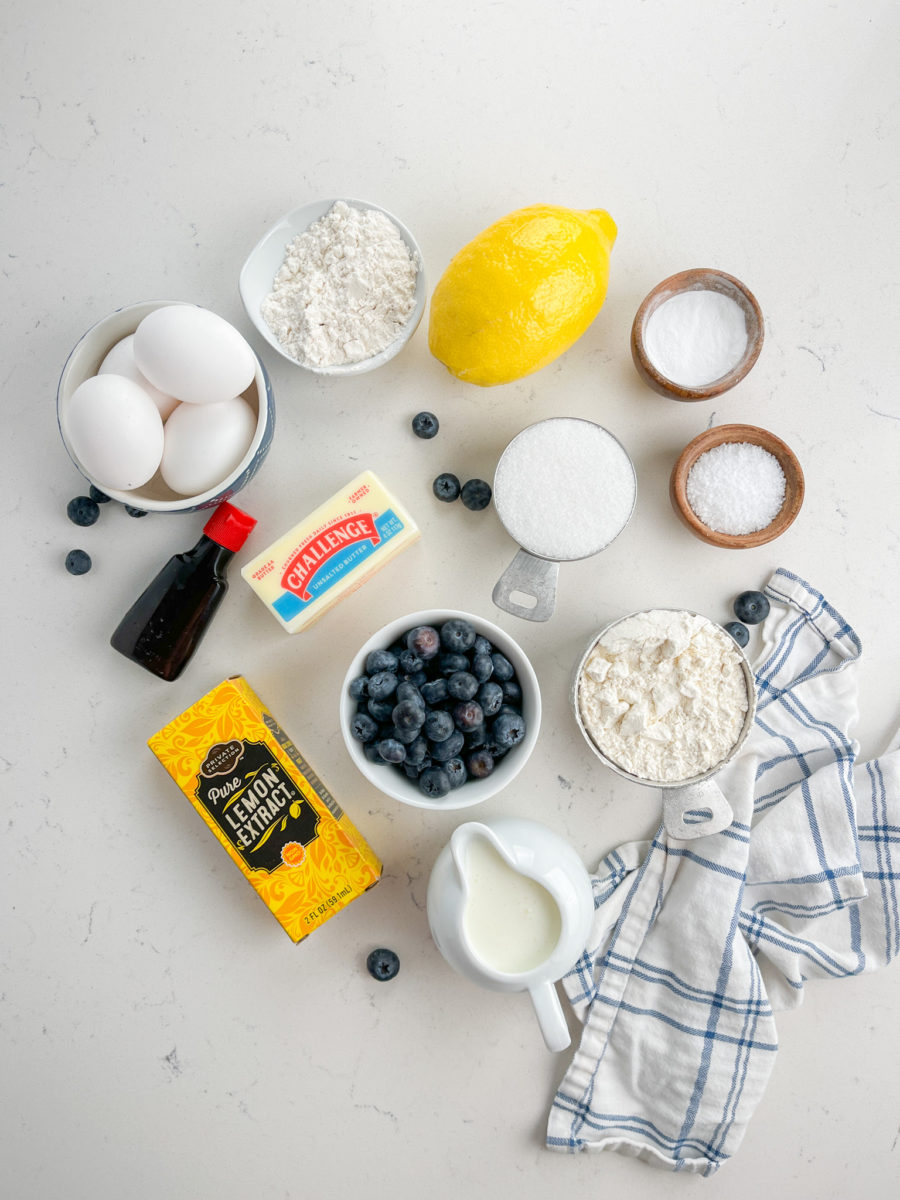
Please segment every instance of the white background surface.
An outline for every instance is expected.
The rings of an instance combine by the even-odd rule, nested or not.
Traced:
[[[7,0],[3,14],[2,141],[5,646],[0,1123],[5,1194],[20,1200],[207,1197],[597,1195],[626,1191],[637,1200],[695,1190],[720,1197],[893,1195],[900,1168],[898,970],[810,987],[803,1008],[780,1018],[781,1049],[773,1078],[739,1153],[712,1181],[671,1175],[614,1155],[564,1157],[542,1148],[548,1105],[569,1057],[546,1052],[526,999],[482,992],[450,972],[430,941],[423,906],[430,865],[459,818],[405,809],[370,790],[348,761],[335,722],[339,684],[353,650],[388,618],[438,604],[496,618],[529,652],[542,684],[546,718],[537,752],[514,785],[478,811],[541,818],[570,839],[586,862],[655,827],[657,797],[603,773],[579,738],[566,698],[569,674],[589,635],[606,620],[650,605],[685,606],[725,621],[732,596],[786,565],[824,592],[862,637],[860,754],[879,754],[897,721],[898,481],[898,15],[892,0],[863,3],[429,3],[94,3]],[[133,519],[109,505],[88,531],[66,521],[66,501],[85,489],[58,441],[53,405],[59,369],[82,331],[113,308],[150,297],[198,301],[232,321],[263,351],[240,306],[236,279],[245,254],[274,220],[300,202],[344,194],[365,197],[395,212],[418,236],[432,287],[454,252],[492,220],[530,202],[608,208],[619,225],[607,304],[587,335],[553,365],[518,383],[485,391],[456,382],[428,353],[425,322],[406,351],[376,374],[319,383],[264,350],[279,406],[276,440],[264,468],[238,500],[260,523],[238,565],[367,465],[377,471],[419,518],[423,541],[307,633],[290,640],[239,579],[195,660],[177,684],[162,684],[108,649],[109,632],[157,567],[198,537],[202,516]],[[294,948],[145,747],[146,738],[229,673],[244,672],[386,861],[382,884]],[[490,588],[515,549],[494,515],[437,504],[429,485],[440,470],[490,478],[499,452],[522,426],[555,413],[598,419],[626,444],[638,469],[638,502],[630,527],[600,558],[562,568],[559,610],[548,626],[531,626],[494,610]],[[664,402],[639,383],[627,349],[632,316],[647,290],[676,269],[715,265],[748,282],[766,314],[767,344],[749,379],[721,400],[695,405]],[[676,522],[667,498],[667,475],[682,446],[711,422],[763,424],[794,447],[806,472],[807,499],[796,525],[776,543],[741,554],[705,547]],[[388,986],[370,980],[363,959],[379,943],[399,951],[402,974]],[[442,418],[438,439],[421,443],[407,427],[420,407]],[[68,577],[62,560],[78,544],[95,558],[87,577]]]

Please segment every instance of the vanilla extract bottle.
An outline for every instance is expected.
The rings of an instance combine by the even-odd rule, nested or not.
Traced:
[[[227,566],[233,556],[243,545],[256,523],[255,519],[229,503],[221,503],[203,528],[202,536],[192,548],[171,558],[130,608],[111,637],[110,643],[114,649],[163,680],[172,681],[178,678],[197,648],[228,589]]]

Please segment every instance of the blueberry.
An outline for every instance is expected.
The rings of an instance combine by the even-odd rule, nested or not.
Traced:
[[[491,500],[492,492],[490,485],[483,480],[475,478],[468,481],[462,486],[460,494],[463,504],[472,511],[480,511],[487,507]]]
[[[379,754],[375,742],[363,743],[363,751],[367,760],[374,763],[383,764],[384,761]]]
[[[357,713],[351,722],[350,729],[351,735],[357,740],[362,743],[370,742],[376,735],[378,728],[377,722],[369,715],[365,713]]]
[[[409,631],[406,638],[406,646],[416,654],[423,662],[431,659],[437,654],[440,648],[440,637],[437,630],[430,626],[419,626]]]
[[[456,672],[449,677],[447,683],[449,695],[455,699],[464,701],[474,699],[479,687],[478,679],[468,671],[461,670]]]
[[[430,799],[440,799],[450,791],[451,784],[447,771],[438,767],[431,767],[424,770],[418,780],[420,791]]]
[[[394,738],[406,746],[414,742],[420,735],[421,726],[414,728],[401,728],[392,724],[386,732],[386,736],[390,738]]]
[[[376,700],[385,700],[395,692],[398,685],[397,675],[389,670],[379,670],[369,677],[369,696]]]
[[[398,956],[392,949],[378,948],[371,951],[366,960],[367,971],[378,981],[388,981],[396,977],[400,968],[400,961]]]
[[[474,699],[460,701],[453,709],[453,717],[456,727],[465,733],[483,725],[484,715],[481,706]]]
[[[487,749],[478,749],[469,755],[466,761],[466,766],[470,776],[476,779],[484,778],[491,774],[495,766],[493,756]]]
[[[486,654],[491,655],[494,649],[490,641],[482,635],[477,635],[473,646],[473,650],[476,655]]]
[[[413,433],[418,437],[424,439],[431,439],[438,433],[439,427],[439,422],[437,417],[432,413],[423,411],[416,414],[411,421]]]
[[[513,678],[514,674],[514,669],[511,663],[504,655],[496,651],[491,655],[493,666],[493,677],[499,682],[504,682]]]
[[[738,645],[742,647],[747,645],[749,640],[749,631],[745,625],[737,621],[727,623],[724,627],[725,631],[733,638]]]
[[[73,575],[82,575],[86,573],[91,569],[92,563],[91,557],[84,551],[80,549],[73,549],[67,555],[65,561],[66,570]]]
[[[454,731],[454,724],[452,716],[444,710],[436,709],[428,713],[425,719],[424,726],[425,735],[431,742],[441,742],[448,738]]]
[[[489,653],[476,653],[473,658],[471,669],[473,674],[480,683],[487,681],[493,672],[493,663]]]
[[[368,696],[368,678],[364,675],[360,675],[351,681],[348,690],[351,697],[358,700]]]
[[[74,524],[84,527],[93,525],[99,517],[100,511],[98,503],[89,497],[81,495],[74,498],[67,504],[67,515]]]
[[[738,620],[748,625],[756,624],[764,620],[769,615],[770,607],[768,599],[762,592],[749,590],[742,593],[735,599],[733,606],[734,613]]]
[[[522,690],[518,682],[513,679],[504,681],[501,685],[505,702],[512,705],[521,705],[522,701]]]
[[[450,736],[443,741],[432,743],[431,756],[436,762],[445,763],[450,759],[458,756],[464,747],[464,736],[462,732],[454,729]]]
[[[396,693],[396,698],[398,702],[408,700],[415,701],[424,711],[425,705],[420,690],[415,684],[407,680],[399,682]]]
[[[399,654],[398,665],[398,669],[408,676],[417,673],[422,667],[422,660],[413,650],[405,649]]]
[[[405,733],[412,732],[416,735],[421,728],[425,720],[425,707],[413,699],[403,699],[395,706],[392,713],[392,720],[396,729]]]
[[[423,699],[428,705],[436,705],[447,699],[448,695],[447,684],[446,678],[442,677],[434,680],[428,681],[421,685],[420,692]]]
[[[380,740],[376,747],[380,756],[385,762],[396,763],[401,763],[405,761],[406,757],[406,748],[400,741],[395,738],[388,737]]]
[[[487,738],[487,725],[483,720],[482,723],[465,733],[465,742],[467,750],[473,750],[481,748],[486,744]]]
[[[518,744],[525,738],[526,728],[524,719],[519,714],[501,714],[495,720],[491,728],[491,736],[499,747],[506,749]]]
[[[412,763],[407,760],[400,766],[403,772],[411,781],[417,781],[422,772],[425,768],[422,764]]]
[[[108,503],[111,500],[109,496],[94,485],[92,483],[89,488],[89,497],[98,504]]]
[[[427,743],[424,737],[419,734],[407,747],[406,763],[420,766],[425,763],[426,759],[430,760],[427,751]]]
[[[437,666],[441,674],[448,677],[458,671],[467,670],[469,666],[469,660],[465,654],[445,652],[440,655]]]
[[[502,686],[496,682],[492,680],[482,683],[475,695],[486,716],[495,716],[499,711],[503,703],[503,693]]]
[[[460,786],[466,781],[468,774],[463,760],[458,757],[454,757],[444,764],[444,769],[449,780],[451,789],[454,789]]]
[[[147,516],[147,511],[127,504],[124,507],[126,512],[130,517],[137,518],[141,518]]]
[[[457,476],[448,472],[443,472],[435,478],[432,485],[433,494],[440,500],[448,503],[456,500],[460,494],[460,482]]]
[[[464,654],[473,647],[477,634],[471,623],[463,619],[453,618],[444,623],[441,627],[440,632],[441,643],[444,649],[453,653]]]
[[[391,720],[394,705],[389,701],[370,698],[367,702],[366,707],[369,714],[378,722],[383,723]]]
[[[398,665],[398,657],[390,651],[377,649],[370,652],[367,656],[365,664],[366,673],[370,676],[385,671],[396,673]]]

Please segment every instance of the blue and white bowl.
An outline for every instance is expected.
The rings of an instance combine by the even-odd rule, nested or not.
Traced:
[[[168,487],[158,472],[142,487],[128,491],[112,490],[92,478],[67,442],[63,417],[70,398],[80,384],[97,373],[101,363],[113,345],[134,332],[142,319],[156,309],[184,302],[168,300],[136,303],[117,310],[88,329],[71,352],[62,371],[57,391],[57,417],[63,442],[72,461],[85,478],[113,499],[149,512],[190,512],[214,507],[234,497],[256,475],[270,447],[275,429],[275,408],[272,387],[264,365],[255,353],[256,368],[253,382],[243,395],[258,416],[252,441],[244,457],[231,473],[213,487],[196,496],[181,496]]]

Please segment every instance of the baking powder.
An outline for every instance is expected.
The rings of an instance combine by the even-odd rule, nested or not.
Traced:
[[[685,490],[689,506],[699,519],[712,530],[729,535],[743,535],[766,528],[777,516],[783,504],[786,490],[785,475],[776,457],[759,445],[748,443],[722,443],[701,454],[688,473]]]
[[[693,779],[725,761],[741,736],[749,702],[742,657],[728,633],[705,618],[682,610],[651,610],[621,620],[602,634],[590,653],[578,681],[578,706],[586,730],[602,753],[627,772],[645,781],[671,784]]]
[[[358,208],[339,200],[326,214],[288,244],[285,259],[275,277],[273,291],[261,304],[261,314],[284,350],[301,365],[322,367],[362,361],[384,351],[400,334],[414,307],[418,266],[394,222],[382,212]]]
[[[730,372],[743,358],[748,342],[746,318],[742,307],[729,296],[717,291],[703,289],[681,292],[672,296],[651,313],[645,325],[643,340],[647,355],[660,374],[673,383],[686,387],[702,387],[714,382]]]

